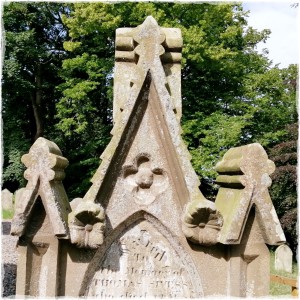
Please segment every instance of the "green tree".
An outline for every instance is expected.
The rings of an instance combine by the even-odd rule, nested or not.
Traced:
[[[67,32],[61,20],[61,14],[69,12],[65,5],[54,3],[25,3],[13,2],[4,6],[3,15],[3,20],[5,32],[5,48],[2,84],[2,102],[4,154],[3,177],[4,186],[14,190],[24,184],[23,175],[24,168],[21,163],[20,159],[23,154],[27,152],[32,142],[40,136],[54,137],[53,129],[55,104],[60,96],[55,87],[61,83],[61,79],[58,74],[62,59],[66,56],[66,52],[63,48],[63,41],[67,36]]]
[[[269,147],[276,144],[281,141],[286,134],[286,125],[291,124],[297,121],[296,94],[296,85],[298,74],[297,65],[294,64],[289,66],[288,68],[280,69],[276,66],[273,68],[267,70],[263,73],[250,75],[246,80],[245,98],[247,98],[249,107],[248,111],[251,116],[251,121],[245,130],[244,135],[251,136],[249,140],[261,143],[264,147]]]
[[[271,187],[270,192],[275,208],[286,236],[287,241],[295,256],[298,244],[297,223],[297,150],[298,128],[298,123],[294,123],[287,126],[287,133],[285,136],[283,141],[269,149],[269,155],[276,165],[276,170],[272,176],[273,183]]]

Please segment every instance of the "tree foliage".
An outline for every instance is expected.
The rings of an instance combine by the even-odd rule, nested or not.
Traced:
[[[249,77],[249,81],[247,83],[248,89],[246,90],[245,97],[250,100],[250,111],[252,121],[246,129],[247,134],[252,136],[251,140],[261,143],[264,146],[269,147],[281,141],[285,136],[287,132],[285,128],[286,124],[291,124],[297,121],[296,94],[296,85],[298,74],[297,65],[291,65],[285,69],[279,69],[277,66],[267,70],[262,74],[257,74]]]
[[[20,161],[20,157],[27,152],[32,142],[41,135],[53,139],[53,132],[55,104],[60,96],[54,87],[62,82],[58,74],[60,64],[66,53],[63,47],[63,40],[67,38],[67,32],[61,20],[61,14],[66,13],[64,5],[55,3],[25,3],[14,2],[4,6],[3,16],[5,44],[2,85],[2,110],[4,127],[3,131],[4,147],[4,164],[3,181],[5,186],[13,190],[24,183],[22,178],[24,169]]]
[[[297,224],[297,150],[298,128],[298,123],[294,123],[287,126],[287,133],[283,141],[269,149],[270,157],[276,164],[276,169],[272,177],[273,183],[270,190],[271,196],[283,229],[284,229],[287,241],[294,253],[296,253],[298,243]]]

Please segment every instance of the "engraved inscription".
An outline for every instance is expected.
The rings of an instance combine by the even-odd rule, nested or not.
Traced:
[[[118,240],[113,243],[108,250],[100,267],[94,276],[87,290],[87,296],[104,297],[132,297],[177,298],[184,298],[196,297],[192,282],[186,266],[170,245],[164,236],[157,232],[145,221],[139,224],[128,231]]]

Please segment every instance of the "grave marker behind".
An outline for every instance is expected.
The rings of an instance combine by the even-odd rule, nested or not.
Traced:
[[[21,208],[18,207],[22,206],[23,192],[27,189],[23,188],[21,188],[16,191],[15,192],[15,200],[14,207],[15,211],[17,211]]]
[[[275,260],[274,262],[275,266],[275,270],[289,272],[287,273],[292,273],[292,262],[293,254],[291,250],[287,245],[283,244],[278,247],[277,248],[275,252]]]
[[[7,189],[3,189],[5,190],[2,190],[1,194],[2,210],[4,210],[11,211],[13,208],[13,194]]]

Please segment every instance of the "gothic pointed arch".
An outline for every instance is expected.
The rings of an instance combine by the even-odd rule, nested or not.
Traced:
[[[122,295],[128,297],[161,297],[166,296],[171,297],[184,297],[191,298],[204,296],[200,277],[191,257],[179,240],[175,238],[170,230],[166,227],[156,218],[150,214],[144,211],[139,211],[132,215],[111,232],[110,236],[106,238],[104,244],[100,247],[90,263],[85,275],[79,296],[94,297],[121,297]]]

